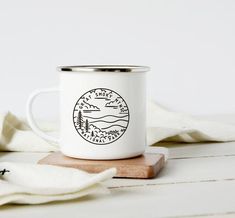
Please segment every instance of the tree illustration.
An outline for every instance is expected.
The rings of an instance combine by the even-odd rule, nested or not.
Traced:
[[[88,132],[89,128],[89,123],[87,119],[86,118],[85,125],[86,132]]]
[[[82,114],[80,110],[78,113],[77,122],[77,124],[80,130],[82,128],[83,120]]]
[[[92,130],[91,135],[93,138],[94,136],[94,132]]]

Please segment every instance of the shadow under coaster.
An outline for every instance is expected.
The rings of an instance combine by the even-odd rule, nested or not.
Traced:
[[[59,166],[75,168],[91,173],[98,173],[110,168],[115,167],[117,170],[116,178],[152,178],[156,176],[159,171],[163,168],[165,162],[163,154],[153,153],[145,153],[140,156],[128,159],[114,160],[90,160],[78,159],[65,156],[60,152],[54,152],[42,159],[37,163],[41,164],[54,165]]]

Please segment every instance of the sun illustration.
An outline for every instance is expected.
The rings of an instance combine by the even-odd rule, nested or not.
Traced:
[[[130,116],[128,107],[124,99],[117,93],[109,89],[103,88],[97,88],[89,91],[82,95],[78,100],[75,105],[73,113],[73,119],[74,125],[77,131],[82,138],[89,142],[94,144],[103,145],[111,143],[115,141],[121,137],[124,133],[128,127],[129,121]]]

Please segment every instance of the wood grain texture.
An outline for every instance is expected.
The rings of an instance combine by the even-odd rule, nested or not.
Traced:
[[[164,165],[164,155],[162,154],[145,153],[145,154],[138,157],[128,159],[118,160],[89,160],[77,159],[64,156],[61,152],[55,152],[38,161],[39,164],[57,165],[58,166],[70,167],[80,169],[86,171],[90,173],[98,173],[103,171],[109,168],[115,167],[117,169],[117,173],[115,177],[128,178],[151,178],[155,177],[160,170],[161,170]]]

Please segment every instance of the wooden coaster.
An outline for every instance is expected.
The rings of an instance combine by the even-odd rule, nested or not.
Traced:
[[[70,167],[80,169],[86,171],[90,173],[98,173],[105,170],[109,168],[115,167],[117,170],[117,175],[114,177],[131,178],[154,178],[164,165],[164,155],[162,154],[150,153],[146,153],[140,156],[134,158],[118,160],[88,160],[71,158],[63,155],[61,152],[55,152],[38,161],[39,164],[57,165],[58,166]]]

